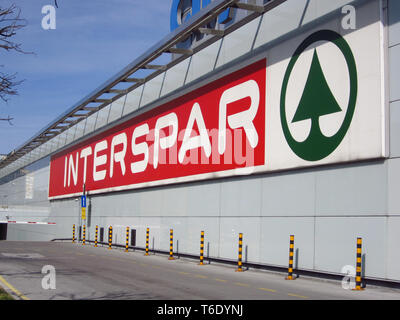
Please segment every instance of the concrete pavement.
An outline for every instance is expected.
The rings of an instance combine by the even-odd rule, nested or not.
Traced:
[[[32,300],[97,300],[101,299],[114,300],[245,300],[300,300],[373,299],[400,300],[400,290],[369,286],[363,291],[359,292],[343,289],[339,283],[300,277],[293,281],[286,281],[283,274],[254,270],[235,272],[235,267],[218,264],[200,266],[197,261],[186,259],[177,259],[170,262],[165,255],[154,255],[146,256],[140,251],[126,253],[121,248],[109,250],[105,247],[95,248],[91,245],[74,244],[65,242],[18,242],[0,241],[0,285],[24,298]],[[56,289],[44,289],[42,285],[43,278],[48,274],[42,274],[42,268],[47,265],[54,266],[55,270]]]

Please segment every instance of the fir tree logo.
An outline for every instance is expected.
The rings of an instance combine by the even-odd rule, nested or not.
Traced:
[[[358,87],[356,66],[353,54],[348,44],[340,34],[329,30],[323,30],[315,33],[308,37],[298,48],[295,52],[290,62],[286,72],[282,87],[281,98],[281,121],[283,132],[288,143],[293,152],[303,159],[309,161],[318,161],[328,156],[339,146],[346,134],[350,126],[354,113],[356,104]],[[286,96],[288,83],[293,69],[299,57],[309,46],[318,41],[328,41],[334,43],[341,51],[346,61],[350,78],[350,94],[348,106],[344,120],[337,133],[331,137],[326,137],[321,131],[319,117],[339,112],[343,112],[331,90],[325,77],[316,48],[314,51],[312,62],[304,90],[294,116],[291,122],[294,123],[306,120],[311,120],[311,127],[310,132],[305,141],[299,142],[294,139],[289,128],[286,116]]]

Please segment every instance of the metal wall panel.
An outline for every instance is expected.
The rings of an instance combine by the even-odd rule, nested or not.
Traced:
[[[314,261],[314,243],[318,241],[314,236],[314,217],[261,217],[260,230],[261,235],[260,244],[260,262],[275,265],[284,266],[288,266],[290,235],[295,235],[294,266],[303,269],[313,269]]]
[[[387,211],[387,170],[385,161],[374,163],[351,165],[347,165],[337,169],[320,170],[316,175],[316,183],[315,187],[316,193],[316,214],[325,216],[372,215],[384,215]]]
[[[186,83],[189,83],[207,74],[215,69],[215,62],[218,56],[218,54],[221,44],[222,39],[207,47],[191,57],[190,59],[190,63],[187,74]]]
[[[190,59],[187,59],[180,63],[170,69],[166,71],[165,79],[162,88],[161,96],[165,95],[183,86],[185,82],[187,71],[190,61]]]
[[[395,101],[400,100],[400,45],[396,45],[396,46],[389,48],[389,54],[390,76],[390,100],[391,102]]]
[[[400,159],[398,158],[388,160],[388,182],[387,186],[388,192],[387,196],[388,198],[388,215],[400,215],[400,199],[399,195],[400,185]]]
[[[390,0],[388,1],[389,27],[389,47],[400,44],[400,2],[397,0]]]
[[[261,232],[260,227],[261,217],[221,217],[220,220],[219,255],[227,259],[238,260],[238,247],[239,233],[243,233],[243,256],[242,261],[260,261],[260,242]]]
[[[164,78],[165,73],[161,73],[160,75],[149,81],[144,85],[144,89],[142,98],[141,100],[140,107],[142,107],[150,103],[159,98]]]
[[[390,103],[390,156],[391,158],[400,156],[400,101],[398,101]]]
[[[256,33],[260,24],[261,17],[256,19],[255,19],[236,31],[230,34],[223,38],[222,43],[218,57],[216,67],[219,67],[238,58],[243,55],[249,53],[253,48],[254,40],[254,36]]]
[[[261,214],[263,217],[272,216],[280,216],[284,217],[293,216],[313,216],[315,213],[315,195],[316,191],[315,180],[315,173],[309,171],[304,172],[300,172],[280,173],[267,176],[262,179],[262,209]]]
[[[392,216],[387,218],[387,230],[386,228],[387,236],[387,245],[385,261],[386,269],[386,278],[400,280],[400,268],[398,267],[400,263],[400,252],[399,248],[400,238],[400,221],[399,210],[396,216]]]
[[[143,86],[140,86],[132,91],[126,95],[126,99],[123,111],[123,115],[129,114],[130,113],[138,109],[142,95],[143,90]]]
[[[232,217],[232,216],[249,217],[259,217],[261,212],[261,201],[262,183],[261,179],[244,177],[225,182],[221,182],[221,192],[220,196],[221,206],[221,216]]]
[[[366,217],[360,216],[358,217],[317,217],[315,229],[315,268],[319,270],[337,273],[340,273],[343,267],[347,265],[355,266],[356,260],[356,243],[357,237],[363,237],[363,246],[362,253],[365,254],[365,275],[371,277],[386,278],[386,253],[387,217]]]

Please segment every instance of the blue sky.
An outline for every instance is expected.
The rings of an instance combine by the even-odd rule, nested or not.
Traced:
[[[0,122],[0,154],[6,154],[25,142],[46,125],[118,72],[153,45],[159,41],[169,33],[169,23],[171,0],[57,0],[59,7],[56,11],[56,30],[44,30],[41,25],[42,20],[45,15],[41,13],[44,5],[54,5],[54,0],[1,0],[2,8],[14,3],[21,9],[21,17],[27,19],[27,26],[14,37],[15,41],[22,44],[22,49],[35,54],[22,54],[11,52],[0,51],[1,72],[16,73],[19,80],[26,80],[18,87],[19,95],[11,98],[8,103],[0,102],[0,118],[10,116],[14,118],[12,127],[6,122]]]

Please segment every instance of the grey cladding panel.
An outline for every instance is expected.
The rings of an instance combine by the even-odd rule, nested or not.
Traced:
[[[400,101],[398,101],[390,104],[390,157],[399,157],[400,155]]]
[[[299,173],[294,172],[266,176],[262,180],[262,216],[292,216],[305,215],[307,216],[314,215],[315,211],[315,174],[310,171]]]
[[[396,0],[389,0],[388,4],[389,12],[389,45],[391,46],[395,45],[400,44],[400,1]]]
[[[386,213],[387,207],[387,167],[385,162],[377,162],[375,163],[370,163],[353,165],[349,164],[335,168],[320,170],[316,175],[316,215],[333,215],[337,216],[346,215],[381,215]]]
[[[392,102],[398,100],[400,100],[400,45],[396,45],[398,46],[391,47],[389,50],[390,82],[390,101]]]

